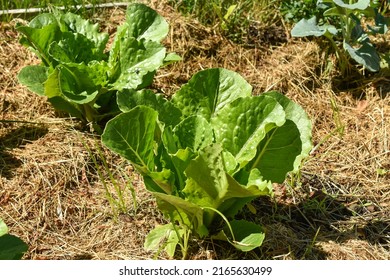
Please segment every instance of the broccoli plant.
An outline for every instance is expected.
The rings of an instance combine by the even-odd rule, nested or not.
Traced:
[[[364,0],[353,1],[333,0],[321,0],[317,2],[317,7],[323,11],[324,22],[318,23],[315,16],[309,19],[301,19],[294,27],[291,32],[292,36],[297,37],[315,36],[318,37],[323,36],[329,41],[336,54],[341,72],[345,75],[348,71],[350,62],[349,58],[351,58],[358,64],[370,71],[375,72],[380,70],[381,59],[374,45],[370,39],[370,35],[385,34],[387,31],[388,20],[378,10],[376,1]],[[372,20],[373,25],[369,24]]]

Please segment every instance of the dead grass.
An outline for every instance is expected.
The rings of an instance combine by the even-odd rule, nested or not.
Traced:
[[[263,225],[267,235],[263,247],[245,255],[212,240],[192,240],[190,258],[195,259],[390,259],[390,140],[390,101],[388,79],[372,77],[353,90],[337,90],[329,77],[321,72],[323,59],[316,44],[291,40],[281,46],[251,47],[234,45],[215,30],[203,26],[194,19],[182,17],[161,1],[152,1],[152,5],[170,22],[171,32],[165,43],[168,49],[182,55],[183,61],[160,70],[153,87],[168,95],[172,94],[198,70],[213,67],[224,67],[240,73],[253,85],[255,95],[267,90],[279,90],[303,106],[313,121],[313,140],[315,148],[299,174],[288,178],[284,184],[275,186],[275,197],[254,200],[257,216],[245,209],[241,215]],[[123,160],[99,146],[115,179],[122,190],[126,208],[119,211],[118,206],[110,204],[106,188],[115,200],[120,200],[97,149],[100,142],[81,128],[77,121],[58,115],[44,99],[33,94],[18,84],[15,76],[23,66],[39,62],[31,53],[19,45],[13,24],[0,24],[0,112],[2,120],[28,121],[33,123],[0,123],[0,209],[2,217],[10,227],[11,233],[19,236],[30,245],[25,259],[151,259],[155,254],[143,250],[144,236],[157,224],[166,223],[156,208],[153,198],[145,191],[141,180]],[[119,9],[97,18],[111,35],[115,32],[116,24],[123,20],[123,11]],[[94,164],[89,149],[96,158],[98,165]],[[132,196],[132,187],[136,194],[136,206]],[[100,178],[100,171],[106,179]]]

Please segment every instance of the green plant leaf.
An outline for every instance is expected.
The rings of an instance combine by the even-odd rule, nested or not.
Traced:
[[[346,42],[344,41],[343,45],[345,50],[346,50],[353,59],[358,63],[362,65],[370,71],[372,72],[376,72],[380,70],[380,62],[381,60],[375,48],[372,44],[367,42],[363,43],[360,47],[356,49]]]
[[[344,10],[339,8],[340,7],[332,7],[324,11],[323,15],[327,17],[334,16],[343,16],[344,14]]]
[[[167,66],[168,65],[182,60],[182,57],[175,53],[168,53],[164,59],[164,63],[163,66]]]
[[[189,148],[181,149],[177,146],[179,145],[177,137],[176,138],[170,126],[165,126],[162,136],[162,140],[163,144],[159,148],[159,159],[156,158],[156,162],[160,161],[161,167],[158,168],[166,168],[170,169],[173,173],[175,177],[175,185],[176,191],[181,191],[185,184],[186,178],[184,172],[188,165],[190,161],[196,154]]]
[[[363,43],[368,42],[370,41],[368,36],[365,32],[363,28],[360,24],[361,23],[356,23],[353,27],[350,38],[350,41],[353,42]]]
[[[230,5],[226,12],[226,14],[222,17],[220,10],[219,13],[219,17],[223,19],[222,23],[221,24],[221,28],[224,30],[228,30],[228,25],[230,22],[230,18],[231,16],[234,12],[237,7],[236,3],[235,5]]]
[[[250,251],[256,248],[261,246],[265,238],[265,234],[262,228],[258,225],[248,221],[244,220],[234,220],[230,222],[230,228],[227,226],[225,226],[222,232],[213,238],[225,240],[230,243],[236,248],[240,250],[245,252]],[[232,234],[229,229],[232,229],[234,237],[234,240],[232,240]]]
[[[44,89],[44,83],[47,79],[48,77],[48,73],[47,75],[48,68],[43,66],[37,65],[31,65],[23,68],[22,69],[19,73],[17,77],[19,82],[33,92],[41,96],[45,96]]]
[[[59,70],[55,69],[48,77],[44,84],[45,94],[48,98],[49,102],[52,104],[55,109],[61,111],[66,112],[75,117],[82,118],[83,116],[83,111],[79,104],[70,102],[63,96],[60,84],[59,75]]]
[[[188,166],[189,162],[194,158],[195,154],[188,148],[184,149],[179,149],[175,154],[171,154],[170,157],[172,164],[172,169],[170,170],[174,170],[174,173],[176,177],[176,187],[178,191],[182,191],[185,185],[185,182],[187,178],[185,175],[185,171]]]
[[[199,116],[190,116],[185,119],[176,126],[173,131],[175,136],[177,137],[180,148],[184,149],[188,147],[193,151],[197,151],[211,144],[214,140],[212,127],[203,117]]]
[[[202,70],[195,74],[186,85],[185,85],[173,96],[172,101],[182,112],[185,117],[192,115],[198,115],[203,117],[208,120],[226,105],[239,97],[251,96],[252,87],[238,74],[232,71],[220,68]]]
[[[273,190],[271,181],[268,180],[268,181],[263,178],[263,176],[260,171],[256,168],[252,168],[249,173],[248,180],[246,184],[248,189],[253,187],[254,186],[261,191],[261,195],[271,195]]]
[[[350,10],[354,10],[358,9],[359,10],[364,10],[368,8],[370,4],[370,0],[359,0],[355,3],[349,4],[346,3],[342,0],[333,0],[334,3],[339,6],[343,8],[349,9]]]
[[[257,148],[256,157],[249,163],[247,168],[250,170],[256,168],[259,170],[265,180],[269,180],[278,183],[282,183],[285,179],[287,173],[294,170],[294,164],[297,156],[301,155],[302,149],[302,144],[299,130],[294,122],[288,119],[282,126],[274,128],[268,132]]]
[[[144,105],[149,107],[157,111],[159,115],[159,120],[167,125],[175,126],[180,122],[181,118],[181,111],[177,108],[160,94],[156,94],[150,90],[144,90],[138,91],[131,89],[125,89],[118,92],[117,95],[117,103],[119,107],[122,112],[127,112],[129,111],[138,105]]]
[[[233,13],[237,6],[238,5],[231,5],[227,10],[226,14],[224,15],[224,19],[227,20],[229,20],[229,18]]]
[[[155,136],[158,130],[158,113],[153,109],[143,106],[138,106],[128,112],[120,114],[108,122],[101,137],[103,144],[118,154],[130,161],[144,177],[145,184],[148,190],[156,192],[164,192],[170,194],[173,190],[174,180],[174,176],[170,170],[166,169],[160,170],[156,170],[155,159],[155,149],[156,145]]]
[[[7,234],[0,236],[0,260],[17,260],[22,258],[24,254],[28,249],[28,247],[26,243],[25,243],[19,238],[13,235]]]
[[[221,213],[225,214],[224,210],[228,210],[229,214],[236,214],[239,209],[249,201],[255,197],[263,193],[263,190],[259,190],[256,186],[251,186],[251,188],[247,188],[241,185],[225,172],[222,156],[222,148],[218,143],[205,148],[199,152],[199,156],[191,161],[185,171],[187,178],[186,185],[183,190],[186,200],[202,207],[207,207],[217,209],[222,209]],[[208,226],[213,219],[215,212],[211,211],[205,211],[205,225]],[[241,200],[241,197],[243,202],[238,209],[233,206],[235,201],[226,202],[230,199]],[[222,206],[223,202],[226,205]]]
[[[93,65],[75,64],[63,65],[59,66],[49,75],[47,80],[44,84],[45,91],[45,95],[50,98],[57,96],[61,97],[66,100],[77,104],[85,104],[95,100],[99,93],[99,83],[104,84],[105,83],[104,76],[105,67],[97,63],[92,64]]]
[[[133,163],[139,170],[145,174],[154,171],[154,152],[155,142],[154,138],[157,127],[158,113],[154,110],[150,108],[142,106],[138,106],[128,112],[119,115],[112,119],[107,123],[101,138],[104,145]]]
[[[225,150],[223,150],[222,154],[223,158],[223,162],[225,167],[226,172],[230,175],[232,175],[237,171],[238,165],[238,164],[235,158],[229,151]]]
[[[127,10],[125,23],[119,26],[109,55],[105,52],[108,39],[108,33],[100,32],[98,24],[94,24],[73,13],[63,13],[58,9],[53,8],[51,13],[41,14],[34,18],[28,26],[17,25],[17,30],[23,35],[20,42],[24,45],[32,48],[42,60],[44,66],[47,66],[46,77],[43,68],[27,68],[20,73],[20,81],[39,94],[47,96],[52,104],[59,110],[65,111],[86,121],[94,123],[119,113],[119,109],[116,103],[116,91],[126,89],[139,89],[150,85],[158,68],[165,64],[180,59],[174,54],[166,55],[166,49],[160,42],[168,33],[168,25],[164,18],[152,9],[142,4],[130,4]]]
[[[138,41],[134,38],[122,38],[118,46],[115,46],[108,62],[111,68],[111,79],[113,82],[111,86],[116,90],[131,89],[137,89],[141,84],[145,87],[148,83],[144,80],[146,75],[152,72],[153,76],[155,72],[164,62],[166,51],[165,47],[158,43],[151,41],[146,41],[144,40]],[[150,78],[147,80],[150,82]]]
[[[28,250],[28,247],[26,243],[25,243],[19,238],[15,236],[8,234],[8,228],[4,221],[0,218],[0,260],[14,260],[21,259],[26,251]]]
[[[126,23],[119,27],[112,46],[109,57],[110,73],[114,88],[120,90],[124,88],[135,89],[141,85],[144,87],[150,84],[156,70],[167,62],[166,59],[177,59],[177,57],[169,56],[165,57],[165,48],[159,43],[168,33],[168,25],[164,18],[160,16],[157,12],[143,4],[132,4],[128,6],[126,14]]]
[[[125,112],[108,122],[102,137],[103,143],[109,148],[132,162],[143,177],[146,188],[156,197],[159,208],[173,225],[156,229],[148,238],[146,248],[158,248],[162,241],[171,239],[171,247],[166,247],[172,256],[178,244],[183,245],[177,230],[185,229],[186,234],[192,233],[202,237],[214,231],[211,225],[217,226],[214,232],[218,231],[218,222],[233,217],[247,204],[258,196],[272,194],[272,182],[281,182],[285,179],[287,172],[295,171],[304,157],[308,155],[311,149],[311,124],[303,109],[278,92],[272,92],[257,96],[251,96],[251,87],[239,75],[223,69],[212,69],[203,71],[196,75],[174,95],[171,102],[150,91],[123,90],[117,94],[118,103]],[[247,251],[260,246],[265,236],[261,227],[245,222],[233,222],[231,238],[223,237],[240,250]],[[176,231],[177,240],[169,236],[172,230]],[[167,117],[161,115],[170,113],[176,116]],[[175,113],[176,108],[183,114]]]
[[[242,184],[230,175],[226,175],[229,187],[228,192],[222,203],[219,205],[218,209],[227,217],[233,217],[247,204],[257,197],[266,195],[267,196],[272,193],[272,186],[271,182],[263,180],[264,181],[260,182],[261,177],[258,178],[258,182],[251,181],[246,185]]]
[[[187,201],[177,196],[169,195],[162,193],[154,192],[153,195],[157,198],[157,202],[161,211],[171,218],[171,221],[178,221],[180,224],[188,226],[189,229],[194,231],[201,237],[202,237],[208,234],[208,231],[204,224],[203,218],[204,210],[198,205],[189,201]]]
[[[169,28],[168,24],[165,19],[154,10],[143,4],[132,4],[128,6],[126,13],[127,32],[129,37],[133,37],[137,39],[144,39],[159,42],[168,35]]]
[[[17,26],[16,28],[18,32],[22,33],[25,36],[21,38],[20,43],[26,46],[31,47],[40,58],[46,66],[52,66],[52,61],[49,54],[49,48],[52,43],[61,39],[61,32],[59,27],[56,23],[52,23],[41,28],[35,28],[28,26]]]
[[[377,175],[381,176],[385,176],[386,174],[390,172],[390,170],[385,169],[381,168],[380,168],[376,169],[376,171]],[[0,235],[1,237],[1,233]]]
[[[92,44],[88,46],[88,51],[91,51],[93,53],[96,60],[100,60],[103,56],[103,53],[105,49],[109,36],[107,33],[103,33],[99,32],[99,28],[98,24],[93,24],[88,20],[83,19],[81,16],[71,13],[67,13],[61,16],[61,23],[63,28],[67,28],[63,31],[69,31],[76,34],[85,36]],[[82,49],[79,44],[79,48],[81,50],[87,47],[83,45]],[[85,40],[82,41],[85,42]]]
[[[224,167],[222,157],[222,149],[220,145],[215,144],[215,145],[210,146],[199,152],[199,156],[191,161],[185,171],[187,178],[186,185],[183,192],[187,200],[197,204],[202,207],[208,207],[217,209],[226,197],[228,190],[228,181]],[[209,222],[211,222],[210,218]]]
[[[81,34],[68,32],[64,32],[62,35],[62,39],[57,42],[53,42],[50,46],[48,51],[51,57],[60,63],[82,63],[87,64],[92,61],[99,61],[104,57],[102,53],[97,53],[96,46],[95,48],[94,42],[91,41],[86,37]],[[80,46],[84,46],[81,49]]]
[[[170,169],[166,169],[164,168],[160,171],[151,171],[147,170],[143,175],[144,182],[147,189],[152,192],[159,192],[163,193],[170,194],[173,192],[174,188],[174,183],[175,179],[174,175]]]
[[[242,168],[254,158],[257,152],[256,148],[265,136],[267,132],[276,126],[281,126],[285,121],[285,113],[281,105],[273,98],[266,96],[257,96],[255,97],[240,98],[234,101],[229,104],[225,105],[211,121],[213,127],[215,131],[216,139],[216,143],[221,143],[223,148],[230,152],[235,158]]]
[[[302,19],[295,25],[291,31],[291,35],[294,37],[301,37],[314,36],[319,37],[328,34],[336,35],[338,32],[336,28],[332,25],[317,25],[317,22],[316,17],[313,17],[309,19]]]
[[[149,232],[145,239],[144,246],[145,250],[157,251],[162,249],[167,252],[168,256],[173,257],[175,253],[177,245],[179,244],[180,239],[182,239],[185,233],[185,230],[176,226],[176,231],[173,224],[167,224],[165,225],[159,225]]]
[[[62,95],[66,97],[70,101],[80,104],[84,104],[92,102],[97,96],[99,92],[96,88],[93,82],[87,75],[81,75],[86,72],[81,71],[77,68],[61,68],[58,76]]]
[[[29,25],[28,26],[35,29],[40,29],[48,25],[54,24],[58,25],[58,23],[57,19],[55,15],[51,13],[44,13],[38,15],[30,21]]]
[[[8,228],[4,221],[0,218],[0,237],[8,233]]]
[[[286,115],[286,119],[293,121],[299,130],[302,146],[301,155],[297,156],[294,162],[294,172],[298,171],[302,160],[303,159],[309,156],[309,154],[313,147],[311,137],[312,139],[312,125],[310,119],[305,111],[302,107],[285,96],[275,91],[264,93],[264,95],[273,97],[282,106],[284,110]]]
[[[380,13],[376,11],[375,12],[375,26],[372,26],[367,24],[367,28],[374,34],[386,34],[388,30],[389,20],[388,18],[384,16]]]
[[[82,119],[84,118],[84,113],[82,107],[78,104],[73,103],[69,102],[65,99],[60,96],[54,96],[48,99],[48,100],[56,110],[63,112],[69,113],[72,117],[74,117]]]

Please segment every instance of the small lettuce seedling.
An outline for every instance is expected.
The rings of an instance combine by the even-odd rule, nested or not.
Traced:
[[[112,117],[120,112],[116,103],[116,92],[126,89],[139,89],[150,85],[157,69],[170,60],[178,60],[177,56],[171,54],[167,56],[165,47],[159,42],[168,34],[168,24],[156,11],[142,4],[130,4],[127,10],[124,24],[119,26],[114,40],[109,51],[106,51],[109,36],[105,33],[100,33],[97,24],[93,24],[72,13],[63,13],[58,10],[38,15],[26,26],[18,25],[16,29],[22,34],[21,43],[34,51],[42,61],[41,65],[33,65],[23,68],[18,75],[19,82],[39,95],[46,96],[53,106],[60,111],[64,111],[73,116],[94,124],[103,119]]]
[[[350,1],[346,3],[342,0],[323,0],[317,2],[318,9],[323,11],[324,22],[319,24],[315,16],[309,19],[301,19],[294,27],[291,32],[293,37],[299,37],[314,36],[318,37],[323,36],[329,40],[336,53],[341,72],[345,75],[348,70],[349,60],[348,55],[357,63],[363,66],[372,73],[380,70],[381,59],[375,47],[371,41],[368,35],[385,34],[387,30],[388,21],[378,10],[375,6],[375,1],[366,0]],[[374,26],[368,24],[364,27],[363,22],[368,22],[373,19]]]
[[[110,149],[130,161],[143,177],[146,188],[156,197],[159,209],[171,220],[170,224],[158,226],[150,232],[145,241],[145,249],[159,249],[163,241],[163,247],[171,257],[175,254],[177,245],[181,245],[183,258],[186,254],[188,238],[192,235],[201,238],[207,236],[228,241],[235,247],[243,251],[249,251],[261,245],[265,234],[260,226],[245,220],[234,220],[235,216],[244,206],[257,197],[272,194],[272,183],[282,183],[288,172],[297,171],[303,159],[308,156],[311,146],[311,123],[303,109],[278,92],[270,92],[257,96],[252,96],[252,87],[237,73],[225,69],[217,68],[198,72],[169,101],[162,96],[147,90],[138,91],[130,90],[118,92],[117,102],[123,113],[110,120],[107,124],[102,136],[102,142]]]

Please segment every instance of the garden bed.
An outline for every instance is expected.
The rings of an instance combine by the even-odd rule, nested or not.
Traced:
[[[255,214],[245,208],[240,215],[263,226],[267,237],[259,249],[244,254],[217,241],[208,239],[190,241],[189,259],[390,259],[390,105],[389,80],[386,76],[373,75],[358,78],[353,87],[341,87],[334,83],[337,72],[323,73],[323,58],[317,43],[291,38],[287,29],[281,40],[261,40],[262,44],[239,45],[232,42],[211,27],[206,27],[195,20],[181,15],[165,3],[156,1],[152,6],[170,23],[170,33],[164,43],[168,50],[178,53],[184,60],[159,70],[152,87],[168,97],[200,70],[215,67],[222,67],[238,72],[253,86],[255,95],[270,90],[278,90],[303,107],[312,121],[314,149],[298,175],[292,175],[282,184],[274,184],[275,194],[272,198],[263,198],[254,200]],[[14,21],[0,24],[0,119],[8,122],[0,122],[0,211],[12,234],[19,236],[30,247],[24,259],[148,259],[152,258],[167,259],[167,255],[144,251],[143,246],[146,234],[157,225],[167,223],[156,207],[154,199],[145,189],[139,176],[128,163],[102,146],[99,139],[75,119],[56,113],[45,99],[32,93],[18,83],[16,76],[23,66],[40,63],[36,56],[19,44]],[[116,7],[93,18],[110,35],[124,19],[124,10]],[[120,189],[120,193],[110,178],[110,172]],[[275,35],[281,35],[280,28]]]

